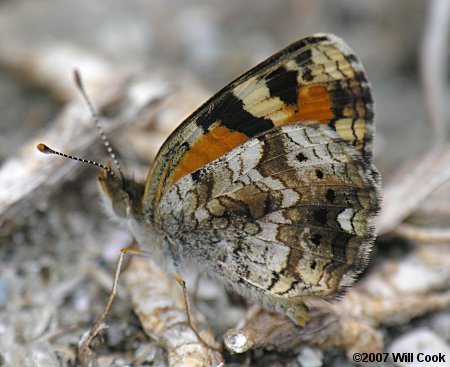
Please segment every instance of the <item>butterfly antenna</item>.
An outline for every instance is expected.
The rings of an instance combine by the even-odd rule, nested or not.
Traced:
[[[100,163],[93,161],[81,158],[56,151],[50,148],[44,144],[41,143],[37,145],[37,149],[41,152],[45,154],[50,154],[57,155],[70,159],[78,161],[96,166],[106,170],[111,176],[117,179],[118,179],[117,175],[108,167]]]
[[[77,86],[83,98],[89,109],[97,129],[105,147],[110,157],[117,169],[117,170],[123,179],[123,174],[118,159],[111,146],[110,142],[106,136],[100,124],[100,120],[97,113],[94,108],[88,95],[84,87],[79,71],[76,68],[74,71],[74,79]],[[75,157],[74,158],[78,160],[82,160]],[[64,154],[58,154],[64,156]],[[99,164],[95,164],[99,166]],[[88,161],[94,163],[94,162]]]

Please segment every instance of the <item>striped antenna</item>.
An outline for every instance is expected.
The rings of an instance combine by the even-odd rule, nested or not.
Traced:
[[[81,158],[56,151],[50,148],[44,144],[41,143],[37,145],[37,149],[41,152],[45,154],[50,154],[57,155],[70,159],[78,161],[96,166],[106,170],[111,176],[117,179],[119,179],[118,178],[114,172],[108,167],[100,163],[93,161]]]
[[[97,129],[105,147],[110,157],[117,169],[120,175],[123,179],[123,174],[117,157],[112,148],[110,142],[106,136],[100,124],[100,120],[97,113],[94,108],[89,97],[88,96],[83,84],[80,73],[77,69],[74,69],[74,79],[77,86],[83,98],[89,109]],[[81,160],[75,157],[74,157],[76,160]]]

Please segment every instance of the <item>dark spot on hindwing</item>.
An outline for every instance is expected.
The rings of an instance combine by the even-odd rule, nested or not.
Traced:
[[[201,171],[202,170],[199,170],[192,172],[191,177],[194,182],[198,182],[200,178],[201,174],[200,175]]]
[[[311,241],[317,246],[319,246],[321,241],[321,237],[323,237],[319,234],[315,234],[311,237]]]
[[[248,206],[244,201],[238,200],[232,198],[224,195],[219,197],[218,200],[221,205],[226,208],[226,212],[230,214],[233,214],[237,216],[243,216],[241,217],[251,218],[251,212]]]
[[[307,160],[308,159],[303,153],[299,153],[296,157],[296,158],[299,162],[303,162]]]
[[[344,263],[347,261],[346,255],[347,247],[349,240],[353,236],[347,233],[341,233],[336,236],[336,237],[332,245],[332,249],[334,257],[340,261]]]
[[[315,210],[313,214],[315,222],[316,222],[321,225],[325,226],[327,223],[327,209],[317,209],[319,210]]]
[[[318,179],[322,179],[324,176],[323,172],[321,170],[317,169],[316,170],[316,176]]]
[[[328,203],[332,204],[335,200],[336,199],[336,195],[333,189],[329,188],[331,189],[328,189],[325,196]]]

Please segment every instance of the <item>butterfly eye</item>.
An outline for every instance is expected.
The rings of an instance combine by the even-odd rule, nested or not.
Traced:
[[[124,191],[120,190],[113,198],[113,199],[112,203],[114,212],[120,217],[127,217],[130,213],[129,202],[129,198],[128,194]]]

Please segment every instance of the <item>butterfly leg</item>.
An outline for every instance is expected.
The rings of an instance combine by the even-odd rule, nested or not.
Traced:
[[[92,350],[90,349],[90,345],[93,340],[100,332],[108,327],[104,321],[110,309],[114,299],[117,293],[118,283],[122,267],[123,259],[126,254],[142,254],[144,251],[128,248],[122,248],[117,263],[113,283],[110,295],[100,316],[91,328],[91,329],[82,335],[79,344],[79,351],[78,353],[80,361],[83,366],[90,366],[94,357]]]
[[[185,281],[182,278],[178,272],[174,273],[175,278],[181,287],[182,288],[185,306],[186,315],[186,319],[187,323],[201,343],[205,345],[208,348],[218,351],[219,349],[215,346],[212,345],[203,339],[196,329],[192,322],[190,310],[190,305],[187,290]]]

